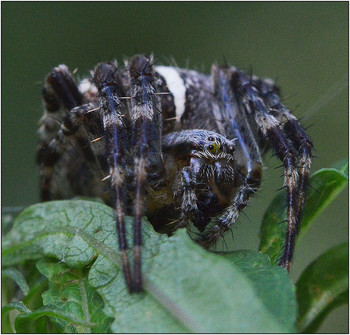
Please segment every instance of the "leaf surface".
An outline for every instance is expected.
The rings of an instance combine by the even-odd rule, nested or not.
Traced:
[[[45,304],[53,305],[64,313],[73,315],[91,326],[92,321],[71,302],[72,307],[66,311],[58,303],[68,291],[76,300],[79,294],[75,293],[80,284],[101,294],[104,304],[103,313],[114,320],[111,326],[111,332],[294,332],[293,324],[295,319],[295,304],[289,279],[279,268],[266,263],[268,259],[258,254],[250,260],[238,253],[223,257],[209,252],[196,245],[188,236],[185,230],[180,230],[173,236],[169,237],[155,233],[151,225],[144,221],[144,240],[143,265],[145,293],[130,295],[127,291],[120,268],[120,260],[117,248],[113,210],[106,206],[95,202],[83,201],[57,201],[31,206],[17,218],[13,228],[3,241],[3,265],[11,266],[32,259],[40,259],[44,257],[53,257],[61,262],[42,260],[38,263],[38,268],[50,281],[49,289],[43,296]],[[261,264],[261,260],[265,265],[256,273],[251,273],[245,268],[252,264]],[[279,283],[274,291],[269,294],[271,284],[275,279]],[[132,223],[129,218],[126,223],[130,230]],[[283,311],[289,308],[289,320]],[[70,287],[66,286],[71,280],[76,281]],[[275,299],[275,294],[282,295],[282,299]],[[75,331],[82,331],[75,326]],[[59,317],[52,314],[51,318]]]
[[[261,253],[257,253],[251,250],[244,250],[240,251],[225,253],[224,256],[239,267],[252,282],[259,297],[264,304],[280,323],[286,325],[292,329],[293,329],[297,314],[297,305],[295,297],[295,291],[288,274],[284,268],[272,265],[269,257],[265,254]]]
[[[60,318],[54,318],[57,327],[63,332],[72,332],[72,328],[76,333],[104,333],[109,332],[110,319],[102,311],[104,305],[101,298],[92,288],[88,283],[86,270],[82,269],[74,269],[70,268],[65,264],[52,259],[42,259],[36,264],[39,271],[49,279],[49,289],[43,293],[43,305],[52,305],[59,308],[65,313],[76,316],[80,319],[85,320],[93,325],[89,327],[77,324],[73,327],[71,323],[64,319]]]
[[[5,277],[10,278],[16,282],[16,283],[21,289],[23,293],[23,295],[27,295],[29,292],[29,287],[26,280],[23,275],[20,271],[14,268],[7,268],[3,270],[2,271],[2,276]]]
[[[34,311],[29,312],[20,314],[17,317],[15,323],[16,333],[35,333],[42,332],[45,328],[45,321],[44,317],[50,317],[51,319],[55,319],[64,321],[68,324],[72,325],[71,327],[67,327],[67,333],[75,333],[75,326],[77,325],[85,328],[86,329],[94,326],[94,324],[82,319],[80,319],[73,314],[67,313],[53,305],[46,305]]]

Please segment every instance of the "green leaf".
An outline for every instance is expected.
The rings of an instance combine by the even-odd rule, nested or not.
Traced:
[[[348,242],[332,248],[323,254],[308,266],[301,275],[297,283],[297,297],[299,305],[298,327],[300,331],[308,333],[316,331],[326,316],[335,308],[348,302],[348,275],[349,271],[348,246]]]
[[[12,302],[2,308],[2,316],[4,316],[8,313],[13,310],[17,310],[22,313],[31,313],[31,310],[26,307],[22,302]]]
[[[41,294],[48,289],[48,280],[42,276],[40,277],[30,281],[30,290],[27,296],[23,298],[23,302],[29,309],[33,310],[37,309],[43,306]],[[35,265],[32,266],[35,268]]]
[[[69,268],[66,264],[58,262],[52,259],[43,259],[38,262],[37,267],[41,273],[45,275],[49,280],[49,289],[43,295],[43,301],[44,305],[52,305],[58,307],[65,312],[74,315],[95,325],[92,329],[77,325],[75,328],[77,333],[104,333],[109,332],[110,319],[106,317],[102,310],[104,306],[101,298],[92,288],[88,283],[87,276],[87,270]],[[73,327],[62,319],[55,319],[58,328],[63,332],[68,332]]]
[[[295,307],[291,293],[292,287],[281,269],[266,264],[262,274],[249,274],[242,264],[249,264],[248,260],[241,255],[232,256],[236,262],[202,249],[189,238],[185,230],[180,230],[173,236],[169,237],[155,233],[151,225],[144,220],[144,229],[143,268],[145,293],[130,295],[125,287],[117,245],[113,209],[95,202],[79,201],[57,201],[32,206],[19,216],[12,229],[3,241],[3,264],[9,266],[31,259],[53,257],[62,263],[46,260],[38,262],[38,267],[50,280],[49,292],[44,295],[45,303],[57,303],[64,295],[64,287],[68,284],[70,275],[77,276],[79,284],[90,285],[104,300],[104,314],[114,319],[111,328],[112,332],[284,332],[296,331],[292,325],[295,319]],[[269,294],[270,283],[277,278],[283,285],[277,285],[278,295],[287,294],[280,299],[276,299],[276,290]],[[290,318],[286,320],[284,313],[277,314],[278,310],[284,311],[290,307]],[[69,311],[77,318],[81,318],[75,309]],[[128,218],[126,223],[130,230],[133,222]]]
[[[41,301],[41,296],[36,293],[35,300],[33,300],[32,289],[29,289],[29,284],[32,285],[33,277],[31,271],[27,271],[27,267],[33,268],[30,263],[25,266],[22,265],[18,267],[21,271],[15,268],[7,268],[2,270],[2,305],[6,305],[9,301],[13,302],[17,297],[17,299],[23,295],[24,296],[23,301],[24,305],[30,308],[33,306],[33,301]],[[2,329],[5,334],[9,332],[14,333],[15,331],[14,326],[14,322],[18,312],[16,308],[11,308],[11,313],[7,313],[2,319]],[[38,308],[43,304],[36,304]],[[12,307],[17,305],[10,305],[9,303],[8,307]],[[25,276],[22,274],[23,272]],[[29,305],[27,304],[29,301]],[[19,291],[18,286],[20,289]]]
[[[304,209],[303,218],[301,223],[299,236],[303,234],[314,220],[328,204],[332,202],[335,197],[344,189],[348,182],[348,175],[344,172],[348,172],[348,163],[338,170],[333,168],[323,169],[316,172],[311,178],[310,183],[313,187],[308,189],[307,196],[307,201]],[[266,211],[263,220],[260,233],[261,240],[259,248],[259,251],[268,254],[275,265],[282,255],[284,244],[286,228],[287,223],[284,221],[286,217],[285,192],[280,192],[275,197]]]
[[[271,265],[271,260],[266,254],[258,253],[248,250],[225,253],[224,256],[239,267],[252,282],[259,297],[263,302],[264,304],[280,323],[286,325],[292,329],[293,329],[297,315],[297,305],[295,297],[295,291],[292,285],[287,271],[283,268]]]
[[[21,288],[22,291],[25,296],[27,295],[29,291],[29,287],[26,280],[21,272],[14,268],[9,268],[2,270],[2,276],[5,277],[10,278],[15,281],[17,285]]]
[[[26,307],[22,302],[12,302],[2,307],[1,314],[1,332],[4,333],[14,333],[16,332],[14,328],[13,322],[13,318],[17,315],[10,317],[10,313],[14,311],[18,313],[19,312],[25,313],[29,313],[32,311]]]
[[[85,328],[89,328],[94,326],[95,324],[82,319],[80,319],[73,314],[67,313],[56,307],[56,306],[47,305],[42,307],[35,311],[19,314],[16,319],[15,323],[16,333],[36,333],[38,330],[38,323],[36,323],[37,320],[44,317],[49,317],[55,319],[59,319],[68,323],[73,325],[67,328],[68,333],[73,333],[75,329],[74,325],[78,325]]]
[[[2,319],[8,313],[12,311],[12,310],[16,310],[21,313],[17,317],[15,323],[16,333],[33,333],[40,332],[40,328],[38,328],[37,320],[43,317],[49,317],[66,322],[71,326],[66,328],[68,332],[73,333],[75,329],[72,324],[87,328],[95,326],[93,323],[77,318],[74,314],[66,312],[59,308],[55,306],[49,305],[44,306],[40,308],[35,311],[32,311],[25,306],[22,302],[12,302],[2,308]],[[42,325],[39,322],[39,327]]]
[[[158,291],[167,295],[169,308],[173,304],[177,305],[179,316],[192,332],[273,332],[280,328],[281,332],[294,330],[287,324],[282,326],[266,306],[257,291],[257,287],[242,270],[223,257],[209,253],[195,244],[189,239],[184,231],[179,231],[174,238],[170,238],[170,244],[161,244],[161,249],[154,261],[155,265],[152,270],[150,278]],[[163,276],[157,274],[162,272]],[[291,286],[288,279],[289,287]]]

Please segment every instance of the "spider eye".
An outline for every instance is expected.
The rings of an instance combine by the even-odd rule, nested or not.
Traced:
[[[209,152],[215,154],[213,153],[218,153],[221,147],[218,144],[214,143],[209,145],[208,144],[208,148],[207,146]]]

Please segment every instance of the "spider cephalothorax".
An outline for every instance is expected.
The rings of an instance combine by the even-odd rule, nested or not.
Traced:
[[[262,174],[261,154],[271,147],[283,164],[288,207],[287,214],[287,227],[285,249],[279,264],[289,270],[305,198],[305,194],[311,163],[312,142],[297,120],[281,102],[278,89],[271,80],[248,75],[231,66],[213,66],[211,76],[189,70],[163,66],[153,66],[153,57],[135,56],[126,62],[124,67],[114,62],[97,64],[90,77],[77,84],[65,65],[60,65],[52,70],[46,79],[43,93],[45,112],[41,122],[38,155],[41,177],[41,196],[43,201],[71,197],[77,195],[99,197],[114,208],[124,276],[129,291],[139,291],[142,287],[141,262],[141,217],[146,214],[158,231],[170,233],[180,227],[187,227],[191,221],[199,230],[198,243],[207,248],[233,226],[238,216],[260,185]],[[131,272],[127,251],[125,215],[134,215],[133,240],[134,268]]]

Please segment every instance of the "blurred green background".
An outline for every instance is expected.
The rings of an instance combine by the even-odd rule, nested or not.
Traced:
[[[207,73],[212,63],[227,61],[244,70],[252,69],[258,76],[276,78],[284,96],[288,96],[287,104],[302,121],[305,126],[314,124],[308,131],[314,142],[318,158],[314,160],[313,171],[330,166],[348,156],[348,3],[344,2],[295,2],[265,3],[219,2],[215,3],[201,2],[190,3],[176,2],[163,3],[71,2],[54,3],[42,2],[2,2],[2,206],[27,206],[38,201],[38,173],[35,162],[35,150],[38,139],[36,132],[38,120],[42,114],[41,95],[42,80],[50,69],[60,63],[66,63],[72,70],[78,67],[78,75],[84,76],[97,62],[114,58],[121,60],[136,53],[154,53],[158,63],[169,64],[172,57],[180,67],[190,67]],[[294,281],[309,262],[327,249],[348,239],[348,194],[344,191],[322,215],[298,244],[292,275]],[[274,169],[280,162],[267,156],[265,176],[261,190],[241,217],[234,232],[234,247],[238,249],[244,248],[257,249],[259,226],[266,207],[283,181],[279,176],[283,171]],[[332,313],[321,328],[320,332],[348,332],[348,307],[343,306]]]

